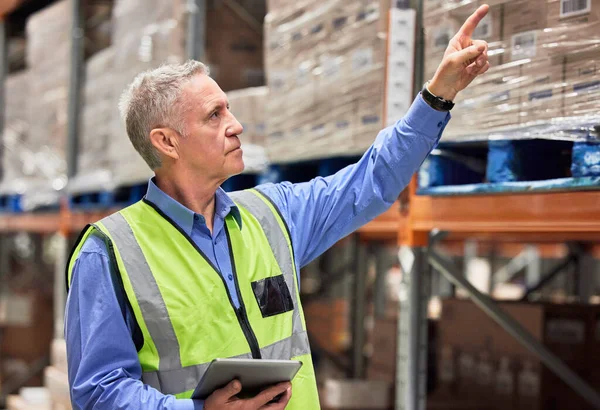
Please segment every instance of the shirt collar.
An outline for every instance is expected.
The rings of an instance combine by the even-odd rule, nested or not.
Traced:
[[[171,219],[189,235],[191,235],[195,213],[168,195],[157,186],[154,178],[151,178],[148,184],[146,199],[158,207],[165,215]],[[231,214],[241,230],[242,224],[241,215],[238,207],[222,188],[218,188],[215,194],[215,218],[220,218],[224,220],[227,215]]]

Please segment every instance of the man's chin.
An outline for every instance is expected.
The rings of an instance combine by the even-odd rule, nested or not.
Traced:
[[[236,161],[236,164],[232,167],[231,172],[231,176],[237,175],[242,173],[245,169],[245,164],[242,158],[238,161],[240,162]]]

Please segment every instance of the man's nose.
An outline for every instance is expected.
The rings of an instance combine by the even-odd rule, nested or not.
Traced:
[[[227,129],[227,136],[230,136],[239,135],[243,133],[243,127],[240,122],[236,119],[234,115],[232,113],[231,118],[232,120],[230,125]]]

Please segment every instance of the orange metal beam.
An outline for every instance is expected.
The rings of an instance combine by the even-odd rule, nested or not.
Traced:
[[[527,244],[514,242],[488,242],[484,241],[477,244],[478,256],[486,257],[493,252],[496,256],[506,258],[513,258],[525,250]],[[563,243],[542,243],[540,244],[534,244],[537,248],[539,254],[541,258],[553,258],[557,259],[565,257],[568,251],[567,246]],[[449,241],[443,241],[440,245],[445,252],[455,256],[462,256],[464,253],[464,241],[451,240]]]
[[[358,230],[361,239],[367,241],[381,241],[395,243],[397,242],[398,232],[403,229],[403,225],[406,221],[400,214],[400,206],[399,202],[396,202],[384,213]]]
[[[462,254],[462,244],[465,238],[480,239],[482,251],[496,245],[497,255],[510,257],[520,253],[524,242],[539,245],[542,257],[557,257],[564,253],[562,243],[572,240],[600,243],[600,192],[584,192],[462,197],[431,197],[414,195],[414,182],[409,189],[409,211],[400,211],[400,202],[395,203],[389,210],[359,230],[361,239],[367,241],[378,241],[413,246],[427,246],[430,231],[437,228],[451,233],[443,243],[452,253]],[[85,225],[97,221],[119,209],[89,212],[71,212],[64,203],[60,213],[31,213],[0,215],[0,232],[13,232],[22,231],[44,233],[62,232],[65,236],[80,231]],[[594,255],[600,258],[600,244],[591,248]]]
[[[71,233],[76,233],[80,231],[87,225],[96,222],[109,215],[120,210],[121,209],[115,208],[116,209],[102,210],[98,211],[78,212],[68,212],[68,227]]]
[[[60,227],[60,217],[58,212],[54,213],[45,213],[41,214],[33,213],[11,214],[6,214],[0,215],[0,232],[33,232],[45,234],[56,233]]]
[[[449,197],[411,196],[409,224],[408,230],[412,232],[413,237],[437,229],[451,232],[461,236],[481,235],[500,240],[504,237],[529,242],[562,242],[569,240],[600,240],[600,192],[568,192],[566,193],[518,194],[486,196],[463,196]]]

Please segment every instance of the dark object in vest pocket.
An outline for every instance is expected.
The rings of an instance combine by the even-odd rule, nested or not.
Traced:
[[[294,306],[288,287],[284,279],[283,273],[281,275],[265,278],[251,283],[253,291],[262,314],[263,318],[265,318],[293,310]]]

